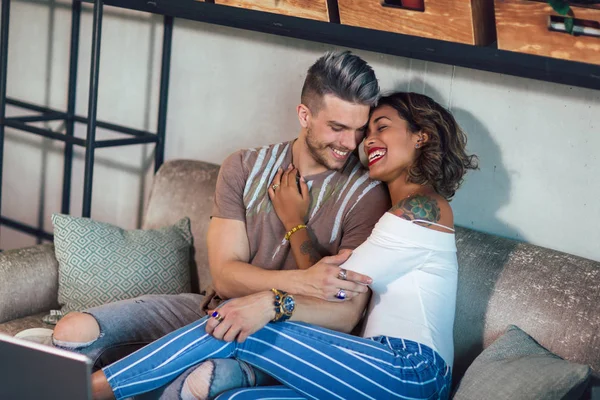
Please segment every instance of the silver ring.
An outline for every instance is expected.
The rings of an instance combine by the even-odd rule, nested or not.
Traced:
[[[335,297],[341,300],[342,300],[346,299],[347,295],[346,296],[346,291],[343,289],[339,289]]]
[[[277,184],[273,184],[272,187],[273,190],[275,190],[281,185]]]
[[[337,277],[341,280],[347,280],[347,270],[340,268],[340,270]]]

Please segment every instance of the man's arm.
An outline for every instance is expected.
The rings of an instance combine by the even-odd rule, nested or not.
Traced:
[[[349,204],[350,210],[345,217],[343,223],[343,232],[340,245],[340,249],[355,249],[369,237],[375,225],[381,217],[390,207],[390,198],[387,190],[383,184],[370,181],[366,181],[370,183],[365,183],[370,190],[358,199],[355,204]]]
[[[298,295],[294,296],[296,307],[290,320],[305,322],[349,334],[360,321],[363,315],[371,294],[369,291],[358,295],[350,300],[339,302],[331,302],[309,297]]]
[[[207,241],[209,266],[216,292],[224,299],[244,296],[275,287],[280,287],[284,290],[290,291],[292,282],[299,278],[293,275],[295,271],[273,271],[249,264],[249,244],[244,222],[236,220],[219,218],[212,218],[208,228]]]
[[[345,289],[349,300],[358,294],[368,291],[364,284],[370,283],[370,278],[364,275],[349,272],[347,281],[343,281],[337,278],[339,271],[338,265],[347,259],[347,255],[331,257],[315,266],[305,270],[286,270],[278,271],[268,270],[249,264],[249,245],[244,222],[236,220],[220,218],[213,218],[210,223],[207,238],[208,253],[210,270],[216,292],[223,298],[229,298],[240,297],[275,288],[295,294],[315,297],[325,300],[332,300],[339,289]]]

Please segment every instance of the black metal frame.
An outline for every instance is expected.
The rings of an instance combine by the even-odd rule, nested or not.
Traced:
[[[587,88],[600,89],[600,66],[584,63],[500,50],[494,45],[483,47],[355,27],[332,22],[324,22],[257,11],[193,0],[105,0],[106,5],[154,13],[237,28],[353,48],[486,71]]]
[[[182,18],[273,34],[446,64],[600,90],[600,66],[499,50],[493,46],[485,47],[467,45],[342,25],[337,22],[322,22],[220,5],[193,0],[82,0],[94,4],[93,29],[88,117],[75,115],[76,82],[81,8],[81,0],[72,0],[72,17],[68,101],[67,113],[13,99],[6,99],[8,36],[10,0],[2,0],[2,16],[0,28],[0,210],[2,195],[2,168],[5,126],[65,142],[64,176],[61,211],[69,214],[72,170],[73,145],[86,147],[85,158],[83,216],[90,216],[95,149],[99,148],[146,143],[156,143],[155,160],[155,170],[163,164],[173,22],[174,17]],[[101,32],[103,9],[105,5],[165,15],[158,121],[156,134],[100,121],[96,119],[98,88]],[[39,229],[0,216],[0,223],[44,239],[51,239],[52,235]],[[53,120],[64,120],[66,124],[65,134],[29,125],[27,123]],[[128,138],[107,140],[96,140],[96,128],[102,128],[133,136]],[[7,103],[42,115],[5,118],[5,112]],[[74,136],[74,123],[87,123],[87,137],[83,139]]]
[[[155,171],[161,166],[164,160],[165,136],[173,24],[173,16],[164,16],[164,26],[157,133],[148,132],[97,120],[97,102],[98,96],[101,34],[104,0],[94,0],[91,66],[89,88],[88,117],[76,115],[75,110],[80,24],[82,3],[78,0],[73,0],[72,5],[71,38],[67,112],[65,112],[6,97],[8,38],[11,0],[2,0],[2,16],[0,30],[0,211],[2,196],[2,171],[5,127],[9,127],[41,136],[65,142],[62,199],[61,213],[69,214],[70,210],[73,152],[73,145],[85,147],[85,162],[82,216],[89,217],[91,212],[94,161],[96,149],[108,147],[138,144],[155,143]],[[53,235],[41,229],[4,217],[0,216],[0,223],[11,228],[37,237],[41,239],[52,240]],[[61,120],[65,122],[66,132],[62,133],[30,125],[31,122],[43,122]],[[96,128],[101,128],[121,133],[131,137],[106,140],[96,140]],[[6,118],[6,105],[14,106],[40,114]],[[87,124],[86,139],[75,137],[75,123]]]

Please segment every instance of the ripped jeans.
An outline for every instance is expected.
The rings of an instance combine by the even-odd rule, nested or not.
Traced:
[[[201,306],[203,296],[195,294],[183,294],[179,295],[148,295],[95,307],[85,311],[95,318],[100,328],[99,338],[86,343],[70,343],[53,339],[53,346],[87,355],[93,362],[95,371],[126,356],[152,342],[180,328],[196,321],[202,317]],[[209,392],[209,399],[224,391],[235,388],[278,384],[271,377],[245,363],[234,360],[212,360],[213,370]],[[186,371],[176,380],[155,391],[153,398],[170,399],[181,399],[181,393],[185,380],[198,366],[194,366]]]

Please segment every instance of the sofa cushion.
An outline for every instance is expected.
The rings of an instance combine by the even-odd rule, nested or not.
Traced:
[[[8,250],[0,252],[0,323],[58,307],[57,297],[58,283],[58,264],[55,257],[54,245],[48,244],[43,244],[20,249]]]
[[[191,255],[192,238],[189,218],[183,218],[174,225],[156,230],[136,230],[126,231],[110,224],[55,213],[52,218],[54,226],[54,238],[56,255],[59,265],[59,277],[58,300],[62,307],[62,312],[81,310],[115,301],[132,298],[146,294],[176,294],[190,292],[190,278],[189,267]]]
[[[598,296],[600,292],[600,262],[586,259],[529,244],[458,227],[456,236],[459,262],[456,316],[454,328],[455,357],[452,376],[458,380],[479,354],[504,333],[509,325],[519,326],[544,347],[556,355],[574,362],[591,366],[596,374],[600,374],[600,318],[600,303]]]
[[[43,322],[43,317],[47,315],[50,311],[44,311],[44,312],[35,314],[22,318],[16,319],[0,324],[0,333],[7,334],[13,336],[17,333],[24,330],[32,328],[44,328],[53,329],[55,325],[50,325]]]
[[[202,293],[210,286],[211,280],[206,243],[206,238],[214,201],[214,195],[219,169],[218,165],[192,160],[171,160],[164,163],[155,176],[142,227],[144,229],[155,229],[172,224],[185,216],[190,217],[195,246],[194,256],[195,264],[192,269],[192,292],[197,293]]]
[[[479,355],[468,369],[459,384],[453,398],[457,400],[514,399],[529,400],[544,399],[548,400],[569,398],[578,399],[585,390],[592,369],[588,366],[569,362],[562,359],[544,348],[528,335],[512,324],[506,332]]]

